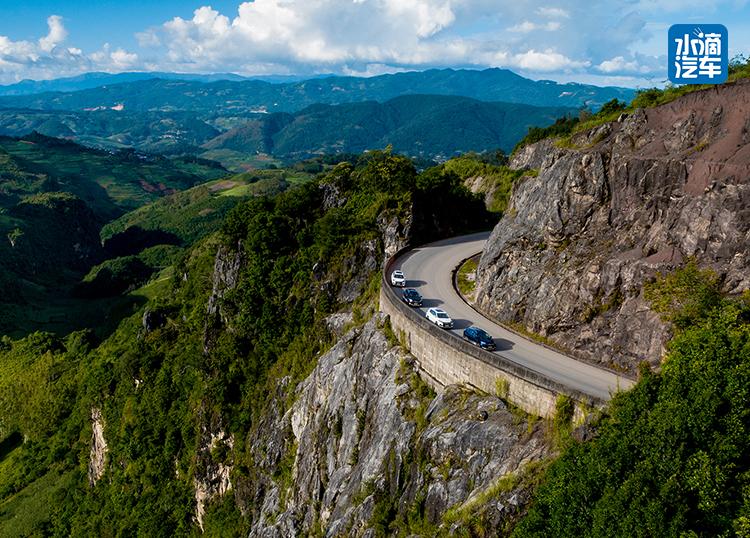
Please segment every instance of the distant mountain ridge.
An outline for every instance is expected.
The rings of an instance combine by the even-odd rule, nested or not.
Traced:
[[[485,102],[460,96],[406,95],[381,103],[369,101],[336,105],[315,104],[295,113],[279,112],[249,115],[229,122],[225,118],[195,115],[185,111],[161,112],[142,112],[107,110],[75,112],[53,110],[13,109],[0,110],[0,134],[18,136],[34,131],[50,136],[68,138],[90,146],[105,148],[133,148],[150,153],[169,154],[196,154],[223,162],[228,155],[238,158],[266,153],[285,160],[304,158],[321,153],[357,153],[390,145],[397,151],[411,156],[442,159],[459,152],[493,150],[499,148],[509,151],[531,126],[551,124],[557,117],[576,113],[576,109],[567,107],[539,107],[513,103]]]
[[[246,80],[260,80],[277,83],[298,81],[308,78],[290,75],[276,75],[247,77],[231,73],[199,74],[160,72],[126,72],[120,73],[92,72],[76,76],[45,80],[34,80],[26,79],[13,84],[0,85],[0,96],[16,96],[36,94],[46,92],[69,92],[95,88],[115,84],[157,79],[176,80],[184,80],[204,82],[211,82],[225,80],[237,81]]]
[[[558,117],[576,112],[574,108],[558,107],[538,107],[515,103],[485,102],[465,97],[428,95],[406,95],[381,103],[373,101],[335,105],[320,104],[311,106],[295,114],[279,113],[260,115],[240,127],[228,131],[208,142],[203,147],[208,150],[256,151],[288,158],[306,158],[313,154],[332,153],[358,153],[391,145],[397,151],[408,155],[443,159],[466,151],[483,151],[501,148],[508,153],[530,126],[552,123]]]
[[[316,103],[339,104],[372,100],[382,102],[404,95],[424,94],[464,96],[484,101],[499,101],[544,106],[597,107],[614,98],[630,101],[635,93],[631,88],[603,87],[573,83],[562,84],[551,81],[533,81],[506,69],[493,68],[483,70],[445,69],[389,74],[367,78],[346,76],[332,76],[285,83],[273,83],[262,80],[237,80],[236,75],[186,75],[135,73],[97,77],[93,75],[79,80],[60,81],[58,86],[61,90],[83,84],[99,84],[75,91],[60,91],[29,95],[6,95],[11,91],[28,93],[29,89],[55,89],[54,83],[29,83],[14,90],[7,87],[0,91],[0,107],[79,111],[121,105],[127,110],[144,111],[171,111],[178,110],[222,114],[244,114],[260,110],[279,112],[295,112]]]

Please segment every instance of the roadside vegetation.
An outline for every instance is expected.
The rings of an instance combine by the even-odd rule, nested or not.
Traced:
[[[476,183],[475,191],[485,195],[486,206],[489,211],[501,215],[507,210],[513,184],[524,176],[534,177],[538,171],[530,170],[518,170],[508,167],[508,158],[503,152],[499,151],[494,153],[484,154],[468,153],[445,162],[442,166],[445,170],[457,174],[462,180]]]
[[[595,438],[587,442],[573,442],[551,466],[536,493],[530,512],[515,530],[512,536],[750,536],[750,394],[750,294],[737,298],[721,297],[717,276],[690,263],[686,267],[658,278],[645,289],[654,309],[675,326],[675,334],[660,373],[642,367],[639,382],[631,391],[615,397],[595,427]]]
[[[478,264],[478,257],[467,259],[460,267],[457,274],[457,284],[460,292],[465,298],[471,302],[475,299],[474,293],[476,288],[476,271]]]

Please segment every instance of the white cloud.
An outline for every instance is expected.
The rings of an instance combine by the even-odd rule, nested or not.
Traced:
[[[121,48],[118,48],[110,54],[110,59],[112,60],[113,64],[116,69],[128,69],[137,65],[138,61],[138,55],[135,53],[130,53]]]
[[[519,68],[534,71],[560,71],[588,67],[591,62],[573,60],[551,49],[543,51],[536,51],[532,49],[524,53],[515,55],[515,63]]]
[[[596,68],[605,73],[629,72],[638,71],[638,64],[634,61],[626,61],[623,56],[617,56],[613,58],[602,62]]]
[[[138,66],[138,55],[120,48],[111,51],[108,44],[100,50],[88,55],[82,49],[72,46],[64,46],[68,34],[62,18],[56,15],[52,15],[47,19],[48,33],[35,41],[21,40],[15,41],[7,36],[0,36],[0,82],[11,83],[25,78],[44,79],[73,75],[88,71],[118,71]]]
[[[174,17],[151,27],[137,28],[137,50],[123,50],[118,42],[86,51],[70,43],[62,18],[50,15],[46,35],[27,41],[0,36],[0,81],[7,82],[20,78],[47,78],[94,70],[157,70],[187,72],[234,72],[247,75],[272,74],[356,73],[366,75],[432,67],[507,67],[532,76],[538,72],[555,79],[587,75],[601,78],[663,76],[664,25],[674,17],[669,11],[679,0],[668,0],[664,6],[642,0],[613,0],[609,2],[533,0],[317,0],[259,0],[239,2],[234,12],[214,10],[207,1],[189,17]],[[747,0],[708,0],[706,12],[729,11],[730,2],[741,3]],[[684,16],[695,16],[700,9],[698,0],[685,0],[693,11]]]
[[[595,66],[598,71],[605,74],[626,75],[638,75],[643,76],[656,75],[662,72],[663,66],[666,60],[663,56],[656,58],[640,54],[635,54],[630,57],[618,56],[608,59]]]
[[[197,9],[189,20],[177,17],[140,35],[139,39],[145,43],[161,43],[170,70],[231,70],[247,74],[258,65],[275,67],[278,72],[314,73],[331,72],[368,74],[399,71],[410,68],[451,66],[500,67],[547,72],[557,69],[578,69],[591,64],[587,58],[575,58],[558,49],[554,43],[544,43],[542,47],[523,42],[514,43],[500,34],[484,39],[454,31],[470,17],[497,17],[497,2],[484,0],[256,0],[240,4],[236,16],[231,18],[207,6]],[[520,20],[508,30],[519,35],[537,31],[550,33],[562,28],[559,20],[535,22]],[[544,17],[564,18],[569,15],[563,9],[540,7],[537,11]]]
[[[535,11],[540,15],[544,17],[553,18],[569,18],[570,14],[565,10],[561,8],[554,7],[550,7],[542,6]]]
[[[421,0],[361,0],[357,2],[337,0],[257,0],[240,4],[237,15],[232,19],[207,6],[196,9],[191,19],[175,18],[143,35],[141,41],[164,43],[170,60],[176,64],[203,65],[222,59],[241,63],[247,59],[323,66],[337,64],[347,65],[351,62],[394,63],[432,56],[427,49],[436,50],[435,46],[425,43],[456,21],[451,1]]]
[[[561,23],[557,21],[551,21],[541,24],[528,21],[524,21],[509,28],[508,31],[519,33],[527,33],[535,31],[556,31],[561,27]]]
[[[47,23],[49,31],[47,35],[39,39],[39,48],[45,52],[50,52],[67,38],[67,32],[63,24],[62,16],[53,15],[47,18]]]

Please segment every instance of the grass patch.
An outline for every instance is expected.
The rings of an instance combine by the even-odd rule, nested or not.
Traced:
[[[460,293],[470,301],[475,300],[476,282],[476,270],[478,265],[478,261],[476,257],[466,260],[460,267],[457,274],[457,285]]]
[[[21,536],[41,536],[50,535],[52,530],[52,521],[64,498],[75,488],[76,474],[73,470],[63,473],[52,470],[17,493],[5,499],[0,506],[0,538],[15,538]]]
[[[571,444],[572,440],[573,422],[573,418],[575,410],[575,402],[567,395],[561,394],[557,396],[555,408],[555,414],[550,423],[550,440],[553,446],[560,450],[564,449]]]
[[[498,478],[481,491],[473,495],[465,501],[452,507],[443,514],[440,535],[461,536],[505,536],[509,535],[514,524],[514,519],[507,519],[503,528],[495,528],[482,514],[489,503],[514,490],[524,490],[535,489],[540,482],[550,462],[549,460],[529,461],[521,469]]]
[[[520,481],[520,477],[518,473],[510,473],[499,478],[482,491],[476,494],[463,503],[446,511],[442,519],[444,524],[449,526],[459,522],[466,522],[467,518],[490,501],[496,498],[503,493],[509,492],[519,485]]]

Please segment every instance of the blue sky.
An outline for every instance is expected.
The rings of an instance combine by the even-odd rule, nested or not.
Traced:
[[[619,0],[606,2],[531,0],[261,0],[242,3],[236,0],[191,1],[163,0],[156,2],[125,0],[35,0],[31,2],[2,0],[0,16],[0,83],[9,83],[26,78],[46,79],[92,71],[120,71],[233,72],[246,75],[333,73],[367,75],[435,67],[506,67],[532,78],[637,86],[661,85],[666,77],[665,52],[667,27],[678,22],[724,23],[729,29],[730,56],[740,52],[750,55],[750,7],[747,0],[714,1],[708,0]]]

